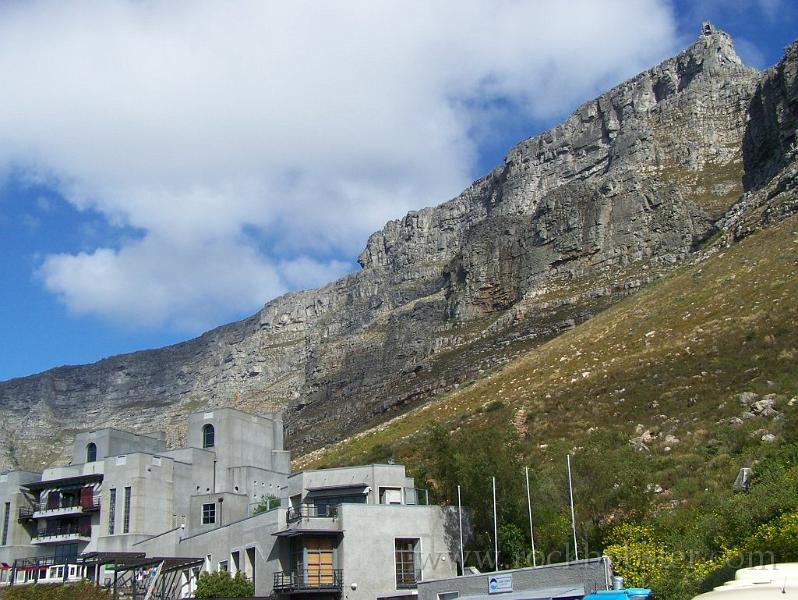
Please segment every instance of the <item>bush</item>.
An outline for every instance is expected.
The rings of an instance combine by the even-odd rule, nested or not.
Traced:
[[[112,596],[108,591],[103,590],[88,582],[79,582],[71,584],[41,584],[17,585],[4,589],[0,594],[1,600],[110,600]]]
[[[195,597],[198,599],[217,598],[231,598],[250,597],[254,595],[254,584],[247,579],[240,571],[236,573],[235,577],[231,577],[228,571],[219,571],[211,573],[202,573],[198,581]]]
[[[253,515],[259,514],[263,512],[267,512],[279,507],[281,504],[281,500],[276,496],[272,494],[261,496],[260,502],[253,508]]]

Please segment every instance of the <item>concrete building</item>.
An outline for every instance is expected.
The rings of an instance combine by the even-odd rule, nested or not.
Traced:
[[[283,426],[279,415],[255,416],[228,408],[190,415],[187,448],[167,450],[163,434],[138,435],[109,428],[77,435],[71,464],[37,473],[16,472],[0,475],[0,501],[5,502],[5,524],[0,555],[2,581],[42,583],[87,578],[106,584],[116,575],[100,559],[117,564],[129,556],[202,559],[202,565],[184,569],[179,596],[191,595],[199,569],[241,571],[255,582],[256,595],[277,594],[287,599],[312,594],[317,598],[340,598],[344,592],[349,600],[415,595],[418,581],[456,575],[457,511],[428,505],[425,492],[417,490],[402,465],[372,465],[290,473],[290,454],[283,449]],[[263,511],[263,498],[276,498],[275,506]]]

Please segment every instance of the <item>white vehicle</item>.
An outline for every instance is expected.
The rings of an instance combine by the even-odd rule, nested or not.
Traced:
[[[709,592],[697,596],[692,600],[744,600],[763,599],[798,600],[798,563],[776,563],[768,565],[739,569],[735,575],[735,579],[715,588]]]

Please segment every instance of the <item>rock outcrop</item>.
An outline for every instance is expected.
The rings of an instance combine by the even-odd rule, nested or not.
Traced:
[[[796,99],[794,47],[780,66],[761,75],[741,64],[727,35],[707,26],[691,48],[581,106],[564,123],[511,149],[503,163],[446,204],[412,212],[372,235],[359,258],[362,270],[316,290],[288,294],[269,303],[255,315],[175,346],[113,357],[92,365],[57,368],[41,374],[0,383],[4,465],[34,468],[53,461],[78,429],[111,425],[140,430],[167,429],[171,442],[180,442],[182,415],[207,406],[230,405],[256,411],[284,408],[290,446],[301,451],[330,442],[487,372],[525,349],[570,328],[674,267],[722,225],[728,230],[734,219],[726,214],[743,193],[744,166],[747,187],[764,186],[793,162]]]

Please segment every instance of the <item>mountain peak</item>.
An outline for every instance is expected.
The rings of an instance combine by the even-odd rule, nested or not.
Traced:
[[[735,51],[732,38],[728,33],[718,29],[709,21],[703,21],[698,40],[683,53],[699,59],[702,71],[711,70],[711,71],[722,70],[726,71],[731,67],[742,67],[742,62]]]

